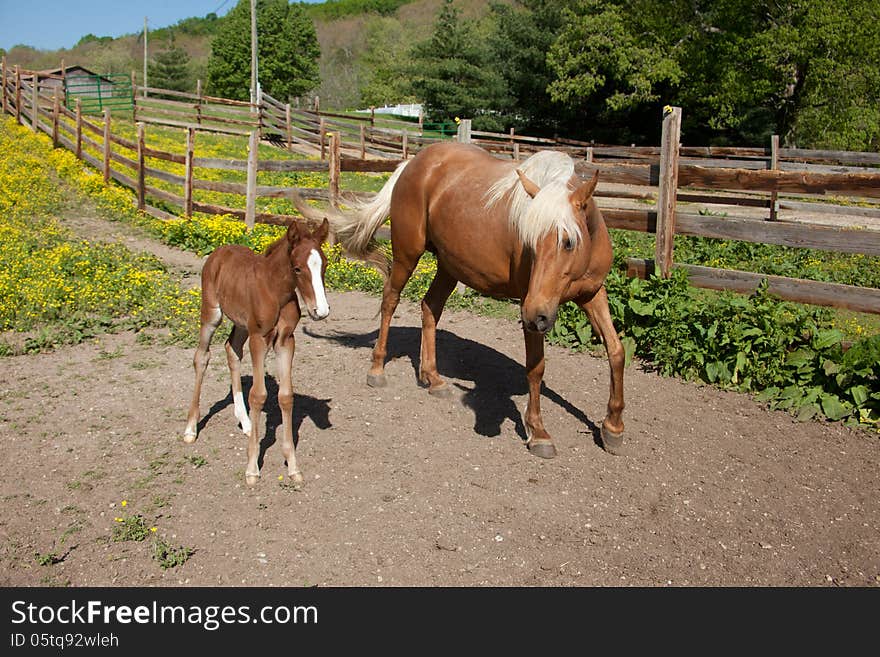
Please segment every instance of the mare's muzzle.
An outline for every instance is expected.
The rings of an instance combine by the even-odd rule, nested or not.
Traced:
[[[543,308],[537,309],[533,312],[527,312],[525,308],[522,309],[521,314],[522,321],[525,328],[530,331],[544,334],[553,328],[557,317],[558,307],[551,309]]]

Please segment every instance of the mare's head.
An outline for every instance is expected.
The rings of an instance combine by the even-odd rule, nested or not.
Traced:
[[[515,170],[511,170],[491,186],[486,197],[487,208],[506,199],[511,222],[522,245],[529,253],[531,264],[528,288],[522,298],[521,315],[525,329],[541,333],[549,331],[555,322],[560,302],[573,282],[584,276],[590,263],[592,245],[588,228],[590,217],[599,210],[592,197],[598,178],[598,173],[585,183],[575,174],[573,161],[567,154],[554,151],[541,151],[527,159]]]
[[[315,320],[326,319],[330,311],[325,291],[324,278],[327,262],[321,246],[327,238],[329,230],[329,221],[325,218],[319,227],[310,229],[295,221],[290,224],[286,236],[289,252],[290,266],[293,273],[295,287],[298,291],[310,317]]]

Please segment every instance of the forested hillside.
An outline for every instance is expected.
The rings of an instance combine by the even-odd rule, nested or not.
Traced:
[[[506,0],[500,3],[471,0],[335,0],[302,6],[297,11],[313,23],[320,50],[317,75],[302,61],[272,59],[290,40],[283,36],[266,52],[266,82],[281,95],[320,95],[322,107],[343,109],[411,101],[424,102],[431,120],[471,117],[477,128],[563,135],[612,143],[656,143],[661,107],[671,103],[684,108],[683,139],[688,143],[766,144],[771,134],[780,134],[784,145],[862,150],[880,150],[880,4],[873,0],[662,0]],[[152,85],[161,81],[192,88],[198,78],[230,95],[211,68],[212,39],[218,52],[230,38],[216,39],[235,11],[228,15],[194,18],[149,33]],[[142,72],[143,43],[139,34],[113,39],[88,34],[71,50],[47,53],[15,46],[7,54],[10,62],[37,69],[57,66],[61,58],[106,73]],[[234,71],[225,77],[240,86],[250,72]],[[285,0],[258,0],[265,11]],[[227,44],[222,54],[224,63],[232,57]],[[172,71],[173,80],[163,80],[162,70]],[[293,48],[300,57],[312,47]],[[232,95],[247,97],[246,88]]]

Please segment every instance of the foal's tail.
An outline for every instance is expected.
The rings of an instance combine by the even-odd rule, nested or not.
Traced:
[[[328,218],[337,243],[341,244],[348,255],[374,265],[386,278],[390,271],[390,254],[389,249],[374,239],[375,234],[389,216],[392,191],[408,161],[404,161],[396,169],[392,175],[373,200],[355,206],[354,212],[346,213],[333,213]],[[310,220],[321,221],[325,215],[321,211],[306,204],[300,197],[296,196],[293,201],[298,211]]]

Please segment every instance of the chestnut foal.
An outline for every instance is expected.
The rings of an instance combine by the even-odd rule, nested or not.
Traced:
[[[288,475],[294,485],[302,484],[303,478],[296,461],[292,430],[292,364],[295,348],[294,331],[301,317],[298,292],[311,318],[319,321],[329,315],[329,307],[324,288],[326,261],[321,246],[328,236],[329,224],[326,218],[317,229],[307,230],[295,222],[291,223],[285,236],[273,243],[262,256],[240,245],[225,245],[215,250],[207,259],[202,269],[201,320],[199,343],[194,356],[195,386],[183,440],[188,443],[196,441],[201,384],[208,364],[210,342],[224,315],[232,321],[233,327],[225,346],[230,373],[235,415],[248,439],[246,480],[249,485],[255,484],[260,476],[258,457],[260,415],[267,395],[264,376],[266,354],[271,346],[275,350],[278,370],[278,401],[282,416],[282,451],[288,466]],[[253,369],[253,384],[249,394],[250,416],[245,408],[241,384],[240,366],[244,344],[248,339]]]

